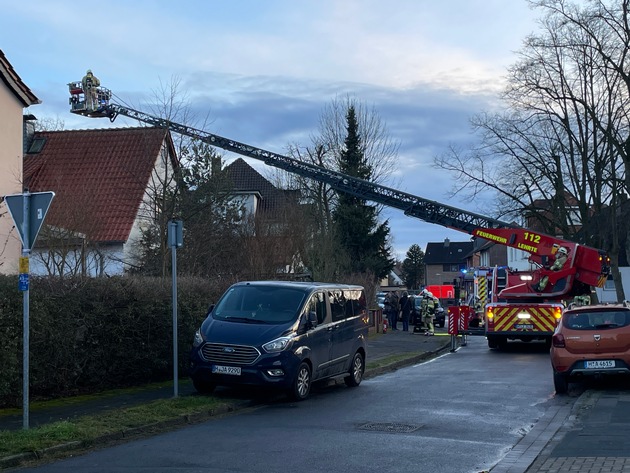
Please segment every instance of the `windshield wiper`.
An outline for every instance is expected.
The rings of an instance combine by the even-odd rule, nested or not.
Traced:
[[[258,319],[243,317],[236,317],[228,316],[224,318],[226,319],[224,320],[237,321],[246,323],[261,324],[267,324],[268,322]]]

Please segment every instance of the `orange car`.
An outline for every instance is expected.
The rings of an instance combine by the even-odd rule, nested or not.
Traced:
[[[566,393],[570,381],[584,376],[630,374],[630,305],[625,304],[613,304],[584,306],[566,310],[554,333],[550,352],[555,391],[559,394]]]

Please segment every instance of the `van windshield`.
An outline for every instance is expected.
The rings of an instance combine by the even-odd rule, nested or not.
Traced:
[[[231,320],[235,322],[263,323],[276,324],[286,323],[296,319],[306,297],[305,291],[298,289],[273,286],[245,285],[231,287],[218,303],[213,312],[214,319]]]

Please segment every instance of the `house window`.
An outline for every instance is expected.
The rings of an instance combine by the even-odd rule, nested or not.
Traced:
[[[443,264],[443,272],[457,272],[461,269],[465,268],[464,267],[463,265],[455,264]]]
[[[41,152],[46,141],[46,138],[42,137],[36,137],[38,138],[34,138],[28,149],[27,154],[36,154]]]

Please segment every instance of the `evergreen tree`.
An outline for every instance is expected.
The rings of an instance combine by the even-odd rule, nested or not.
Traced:
[[[369,205],[360,198],[341,192],[338,197],[338,204],[333,214],[333,220],[338,241],[347,254],[351,273],[365,273],[370,272],[380,279],[388,275],[394,265],[394,261],[391,257],[391,249],[388,243],[389,230],[388,221],[378,224],[378,212],[376,206]],[[347,113],[347,135],[344,148],[339,158],[339,169],[343,173],[366,180],[371,180],[372,169],[365,159],[354,106],[349,106]]]
[[[424,280],[424,254],[419,245],[413,243],[410,247],[402,264],[402,272],[406,287],[410,289],[419,289]]]

